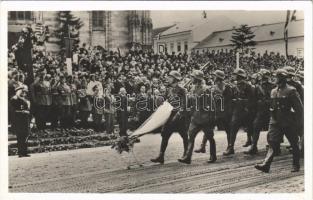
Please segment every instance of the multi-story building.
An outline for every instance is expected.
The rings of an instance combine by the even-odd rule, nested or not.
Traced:
[[[118,48],[122,51],[126,51],[132,47],[141,49],[152,48],[152,21],[150,15],[150,11],[73,11],[72,14],[76,17],[80,18],[84,25],[79,29],[80,37],[80,44],[84,43],[90,46],[94,46],[99,45],[107,49],[111,49],[113,50]],[[9,11],[8,28],[9,46],[15,43],[22,28],[28,25],[34,26],[39,23],[48,26],[50,33],[56,30],[59,25],[57,20],[58,12],[56,11]],[[57,38],[51,37],[47,43],[45,44],[47,51],[58,51],[58,47],[53,41]]]

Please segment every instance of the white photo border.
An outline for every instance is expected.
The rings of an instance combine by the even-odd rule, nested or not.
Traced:
[[[181,200],[194,198],[198,200],[217,199],[249,199],[258,200],[276,199],[287,200],[312,199],[312,192],[313,188],[312,183],[312,126],[312,1],[210,1],[171,1],[105,1],[36,1],[11,1],[9,2],[1,2],[0,21],[0,42],[1,46],[0,59],[1,64],[0,71],[0,95],[4,98],[0,98],[0,113],[1,111],[0,124],[1,129],[0,138],[0,199],[44,199],[51,200],[57,199],[81,200],[97,199],[132,200],[149,199],[161,200],[177,198]],[[305,86],[305,142],[305,193],[284,193],[262,194],[96,194],[64,193],[8,193],[8,157],[7,112],[7,91],[7,36],[8,32],[7,11],[44,11],[67,10],[83,11],[88,10],[240,10],[259,11],[264,10],[268,11],[273,10],[288,10],[304,10],[304,30]]]

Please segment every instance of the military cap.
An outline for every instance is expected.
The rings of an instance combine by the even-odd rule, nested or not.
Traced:
[[[169,75],[170,76],[171,76],[176,79],[179,80],[181,80],[181,75],[178,71],[174,70],[170,72]]]
[[[215,72],[214,70],[214,74],[217,78],[224,79],[225,79],[225,73],[224,72],[220,70],[216,70]]]
[[[288,75],[288,72],[284,69],[278,69],[275,71],[275,75],[278,76],[285,77],[285,79]]]
[[[238,68],[240,69],[235,69],[233,73],[244,78],[246,78],[247,75],[246,74],[245,70]]]
[[[191,76],[197,79],[202,80],[204,77],[204,73],[200,70],[194,70],[191,74]]]
[[[295,73],[295,69],[294,68],[289,66],[282,67],[284,68],[282,69],[286,70],[286,72],[290,75],[294,75]]]

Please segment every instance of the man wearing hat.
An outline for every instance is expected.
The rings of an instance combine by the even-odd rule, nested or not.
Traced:
[[[168,120],[162,129],[161,133],[162,139],[161,143],[159,156],[151,160],[152,162],[164,164],[164,155],[170,138],[173,132],[178,132],[183,139],[184,151],[183,156],[185,155],[187,150],[188,144],[188,137],[187,132],[190,119],[186,111],[186,107],[187,99],[186,91],[183,87],[179,85],[179,81],[181,81],[181,75],[178,71],[172,70],[167,77],[167,82],[170,88],[166,97],[167,100],[174,108]]]
[[[30,102],[27,100],[25,98],[27,94],[28,90],[26,86],[19,86],[15,91],[16,93],[17,94],[10,99],[10,106],[11,104],[13,110],[12,123],[12,129],[13,131],[16,135],[17,139],[18,153],[19,157],[27,157],[31,156],[27,153],[27,140],[30,133]]]
[[[270,117],[270,111],[269,113],[271,92],[274,87],[274,86],[270,81],[271,72],[265,69],[261,69],[259,73],[261,77],[260,84],[256,85],[255,89],[255,93],[257,101],[256,109],[256,116],[253,122],[253,127],[252,144],[249,150],[243,153],[253,155],[257,153],[258,152],[257,145],[257,144],[261,130],[268,125]]]
[[[208,86],[203,83],[204,75],[202,71],[198,70],[194,70],[191,75],[194,86],[193,91],[193,96],[195,100],[193,108],[193,113],[191,117],[191,121],[189,126],[188,133],[189,139],[187,152],[184,157],[178,160],[178,161],[186,164],[190,164],[196,136],[202,130],[210,143],[210,158],[208,163],[212,163],[216,161],[217,157],[216,156],[216,146],[214,138],[214,134],[213,130],[214,126],[214,109],[216,108],[211,108],[211,102],[212,98],[211,92]]]
[[[300,98],[302,102],[303,105],[304,103],[304,89],[302,85],[298,82],[293,79],[296,77],[295,69],[294,68],[290,66],[286,66],[286,67],[282,68],[287,71],[288,75],[287,80],[287,84],[294,87],[297,91],[300,96]],[[300,145],[301,149],[301,156],[305,155],[304,154],[304,129],[303,131],[304,124],[304,120],[301,125],[300,123],[298,129],[297,133],[301,139]]]
[[[246,78],[247,78],[245,70],[238,68],[233,73],[237,82],[235,88],[233,102],[233,109],[231,121],[230,126],[230,142],[228,145],[226,152],[222,154],[226,156],[229,155],[234,154],[234,146],[236,139],[237,133],[240,127],[243,126],[247,127],[248,135],[252,135],[253,130],[252,123],[253,118],[255,113],[253,112],[255,100],[253,89],[251,85],[247,82]]]
[[[217,125],[219,127],[223,127],[226,132],[227,136],[227,141],[229,144],[230,140],[230,123],[232,111],[232,97],[233,93],[231,85],[225,83],[225,74],[224,72],[220,70],[216,70],[214,73],[215,81],[214,79],[215,84],[212,88],[215,106],[215,116],[214,125],[211,126],[213,126]],[[203,138],[201,145],[199,149],[195,150],[196,153],[205,153],[206,151],[205,147],[207,142],[207,139],[204,133]]]
[[[287,84],[288,72],[283,69],[278,69],[276,72],[276,87],[271,92],[271,104],[270,108],[271,114],[268,133],[267,139],[269,146],[266,156],[262,164],[258,164],[254,167],[261,171],[268,173],[272,162],[279,145],[283,136],[286,136],[293,150],[292,152],[293,156],[293,163],[292,172],[298,172],[300,168],[300,153],[298,143],[299,138],[295,133],[299,123],[303,122],[303,105],[299,95],[295,88]]]
[[[288,75],[287,80],[288,85],[292,86],[296,89],[300,96],[300,98],[303,104],[304,98],[304,90],[300,83],[299,83],[293,79],[296,75],[295,73],[295,69],[293,67],[287,66],[283,68],[286,72],[287,70]]]

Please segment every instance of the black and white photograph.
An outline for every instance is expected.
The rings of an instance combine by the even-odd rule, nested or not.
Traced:
[[[292,193],[298,194],[298,199],[304,199],[308,182],[306,162],[311,162],[312,153],[306,144],[310,144],[304,124],[313,119],[305,119],[305,108],[312,103],[304,100],[312,85],[305,86],[306,68],[313,68],[306,60],[305,28],[307,18],[304,10],[291,7],[284,9],[255,10],[251,9],[213,10],[208,6],[196,10],[184,9],[148,9],[105,9],[101,7],[75,9],[75,2],[72,9],[64,8],[60,5],[58,10],[25,10],[21,8],[6,10],[6,43],[0,46],[6,49],[6,60],[2,67],[7,72],[5,81],[6,105],[7,112],[1,115],[7,117],[4,131],[6,142],[1,141],[7,148],[7,193],[98,193],[173,194],[182,193],[223,194],[263,194]]]

